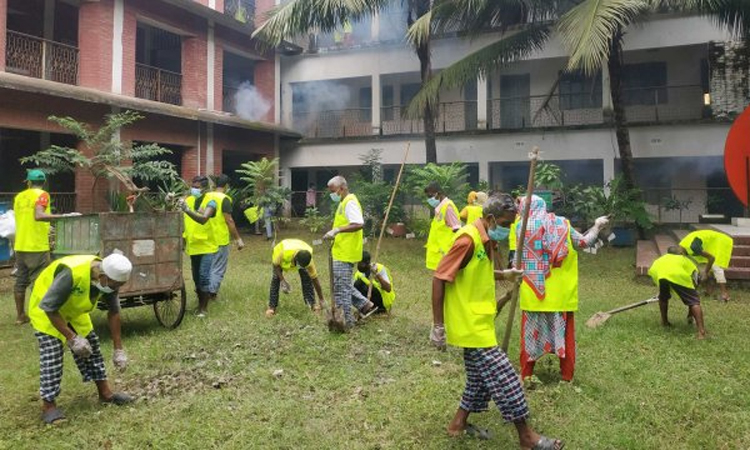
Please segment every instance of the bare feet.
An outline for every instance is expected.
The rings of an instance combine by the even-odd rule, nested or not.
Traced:
[[[275,310],[271,308],[269,308],[265,313],[266,317],[269,318],[273,317],[275,314]]]
[[[15,325],[22,325],[27,323],[31,321],[30,320],[28,316],[24,315],[23,316],[17,317],[17,319],[15,321]]]
[[[705,331],[703,332],[699,332],[697,335],[697,340],[705,340],[707,337],[707,335]]]
[[[670,328],[674,326],[669,322],[668,321],[666,322],[662,322],[662,326],[666,328]]]

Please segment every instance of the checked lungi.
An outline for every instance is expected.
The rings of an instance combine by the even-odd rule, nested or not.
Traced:
[[[298,271],[300,276],[301,286],[304,301],[311,308],[315,305],[314,289],[311,277],[306,268],[300,268]],[[274,271],[272,278],[270,289],[269,308],[276,310],[279,301],[280,279]]]
[[[354,326],[354,319],[351,310],[352,305],[361,311],[368,302],[366,298],[353,287],[353,276],[354,264],[340,261],[333,259],[333,265],[334,300],[337,307],[343,309],[346,324],[349,326]]]
[[[40,364],[40,396],[42,400],[53,403],[60,393],[63,370],[63,364],[64,344],[60,339],[41,332],[34,332],[39,344]],[[92,355],[86,359],[73,355],[76,364],[85,382],[92,381],[102,381],[107,379],[104,359],[100,350],[100,344],[98,336],[92,331],[86,338],[90,343],[92,350]]]
[[[492,399],[506,422],[516,422],[527,419],[529,415],[528,407],[519,378],[508,359],[506,354],[497,347],[490,348],[464,348],[464,360],[466,371],[466,386],[460,404],[460,408],[469,412],[482,412],[488,409],[489,400]]]

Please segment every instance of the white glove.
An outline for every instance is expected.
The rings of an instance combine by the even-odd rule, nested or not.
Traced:
[[[285,280],[281,280],[280,285],[281,291],[287,294],[291,293],[291,287],[289,283]]]
[[[609,218],[606,216],[601,216],[595,220],[595,225],[598,229],[602,229],[603,228],[609,224]]]
[[[78,335],[76,335],[67,342],[68,346],[75,355],[82,358],[87,359],[92,355],[93,351],[91,346],[88,340]]]
[[[128,359],[126,354],[123,349],[115,349],[113,356],[113,363],[118,370],[123,371],[127,368],[128,363]]]
[[[82,214],[78,212],[73,212],[64,214],[63,213],[63,217],[75,217],[82,216]]]
[[[444,351],[446,350],[446,338],[444,325],[433,325],[430,335],[430,340],[435,347],[439,350]]]
[[[183,199],[179,199],[176,204],[177,208],[182,211],[186,211],[188,208],[186,201]]]
[[[238,238],[235,242],[236,245],[238,250],[242,250],[245,246],[245,244],[242,238]]]
[[[495,272],[502,275],[504,280],[509,280],[514,282],[518,280],[523,277],[524,271],[520,269],[510,268],[511,269],[499,270]]]
[[[333,228],[324,235],[323,239],[327,240],[331,240],[335,238],[335,237],[340,231],[340,229],[338,228]]]

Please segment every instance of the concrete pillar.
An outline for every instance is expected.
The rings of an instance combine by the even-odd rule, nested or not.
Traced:
[[[479,161],[478,163],[479,175],[479,180],[490,181],[489,162],[487,161]]]
[[[274,87],[274,105],[275,105],[273,118],[276,125],[280,124],[282,119],[282,103],[281,105],[282,97],[281,72],[281,60],[280,55],[276,54],[275,57]]]
[[[206,108],[210,111],[216,110],[215,92],[215,69],[216,57],[215,34],[214,22],[210,20],[207,33],[207,58],[206,71],[207,75],[206,79],[207,89],[207,97]],[[210,7],[215,8],[215,2],[211,0],[209,4]]]
[[[610,85],[610,77],[608,67],[605,60],[605,62],[602,66],[602,107],[604,111],[611,111],[612,107],[612,103]]]
[[[114,0],[113,32],[112,45],[112,92],[118,94],[122,94],[123,90],[123,36],[125,16],[124,11],[124,0]]]
[[[282,86],[282,94],[281,98],[283,102],[283,109],[281,112],[282,123],[284,127],[293,128],[294,125],[293,120],[293,89],[292,84],[288,83]]]
[[[44,5],[44,15],[43,22],[44,20],[43,38],[50,41],[54,40],[54,29],[55,7],[55,0],[45,0]]]
[[[379,13],[376,12],[372,17],[371,22],[371,41],[373,42],[377,42],[381,39],[379,38],[380,20]]]
[[[215,169],[214,140],[214,123],[206,123],[206,162],[205,175],[213,175]]]
[[[615,177],[615,156],[604,156],[602,161],[603,165],[603,180],[605,185]],[[608,189],[605,188],[608,194]]]
[[[483,130],[488,129],[488,125],[487,121],[488,117],[488,83],[487,78],[479,77],[477,80],[477,128]],[[481,165],[480,167],[480,174],[481,172]]]
[[[381,92],[381,78],[379,73],[377,73],[372,75],[371,80],[371,88],[372,102],[371,111],[372,133],[374,135],[381,135],[381,101],[382,97]]]
[[[6,61],[7,19],[7,0],[0,0],[0,71],[5,71]]]

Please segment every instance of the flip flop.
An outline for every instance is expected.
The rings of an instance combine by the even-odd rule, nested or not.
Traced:
[[[54,408],[54,409],[47,411],[42,414],[42,419],[45,424],[49,425],[53,425],[61,423],[66,420],[64,413],[58,408]]]
[[[121,406],[132,402],[133,398],[129,395],[121,392],[116,392],[108,399],[104,399],[100,398],[101,403],[109,404],[113,404],[119,406]]]
[[[564,442],[556,439],[552,439],[542,435],[540,435],[540,439],[532,448],[532,450],[562,450],[565,446]]]
[[[491,435],[488,429],[482,429],[477,427],[472,424],[467,424],[464,430],[464,434],[471,437],[474,437],[481,440],[487,440],[491,439]]]

